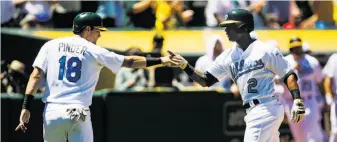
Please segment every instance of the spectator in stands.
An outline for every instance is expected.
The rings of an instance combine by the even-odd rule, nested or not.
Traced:
[[[18,93],[23,94],[25,93],[26,85],[28,81],[28,78],[24,71],[25,67],[25,65],[19,61],[17,60],[13,60],[9,66],[8,71],[1,74],[1,91],[7,93]]]
[[[207,26],[211,26],[212,27],[216,26],[223,21],[225,16],[228,11],[235,8],[239,8],[246,9],[252,12],[252,13],[254,17],[254,21],[255,27],[261,27],[264,25],[261,10],[265,4],[265,0],[208,0],[208,2],[205,11],[206,22]]]
[[[300,12],[294,0],[284,1],[276,1],[268,0],[265,5],[263,9],[264,16],[265,15],[274,15],[277,19],[277,23],[280,25],[276,27],[283,27],[287,29],[291,29],[296,27],[295,22],[296,17],[300,17]]]
[[[334,13],[334,5],[333,1],[320,1],[314,0],[316,1],[310,1],[309,3],[312,9],[313,13],[313,15],[302,22],[300,25],[301,28],[315,28],[322,29],[331,28],[335,28]]]
[[[20,13],[24,15],[25,15],[23,19],[20,20],[20,24],[23,29],[28,29],[26,28],[34,27],[38,28],[42,27],[41,24],[46,22],[51,19],[52,16],[50,8],[50,3],[49,5],[48,1],[23,1],[19,3],[16,4],[20,4],[24,7],[22,8]]]
[[[15,11],[15,7],[13,1],[9,0],[10,1],[1,1],[1,27],[17,27],[18,25],[14,18]]]
[[[49,3],[51,4],[50,9],[51,13],[55,12],[58,13],[63,14],[67,12],[67,10],[63,7],[59,1],[60,0],[54,0]]]
[[[102,17],[104,26],[107,27],[119,27],[124,25],[124,14],[123,1],[117,0],[106,0],[104,1],[100,1],[99,4],[97,11],[97,15],[98,14]]]
[[[156,14],[156,21],[155,25],[157,34],[162,35],[162,31],[173,28],[177,27],[178,23],[178,20],[182,21],[182,23],[186,23],[192,20],[194,12],[191,10],[185,10],[183,1],[179,0],[174,0],[172,1],[167,0],[163,1],[157,1],[155,2]]]
[[[77,12],[81,11],[81,1],[58,1],[51,7],[55,6],[54,7],[59,10],[56,10],[57,13]]]
[[[126,7],[126,13],[129,19],[128,19],[126,24],[129,25],[131,25],[135,27],[145,28],[149,29],[154,27],[155,23],[155,11],[154,2],[151,0],[142,0],[140,1],[125,1]]]
[[[135,69],[125,68],[121,68],[117,75],[116,76],[116,83],[115,88],[120,91],[131,90],[135,91],[136,90],[140,90],[148,86],[148,71],[145,69]],[[130,47],[126,52],[126,54],[127,56],[138,55],[142,52],[141,51],[139,48],[135,47]]]
[[[169,28],[176,27],[179,20],[180,20],[182,24],[185,24],[191,20],[193,15],[193,11],[191,10],[185,10],[185,9],[183,1],[179,0],[172,0],[174,1],[167,0],[161,1],[145,0],[141,0],[143,1],[133,2],[125,2],[127,6],[126,10],[128,15],[130,19],[127,23],[127,25],[133,24],[135,27],[150,28],[156,27],[159,32]]]
[[[73,22],[73,18],[81,11],[82,5],[81,1],[62,1],[55,0],[52,2],[51,9],[53,15],[52,16],[52,23],[54,28],[72,28]]]
[[[299,27],[301,22],[305,21],[306,20],[312,16],[314,15],[312,14],[314,14],[311,6],[309,2],[310,1],[305,0],[307,1],[297,1],[299,0],[295,1],[297,7],[299,8],[300,12],[300,18],[299,16],[297,20],[296,18],[296,27]]]

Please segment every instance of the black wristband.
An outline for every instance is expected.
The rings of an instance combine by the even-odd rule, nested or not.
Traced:
[[[290,91],[291,95],[292,95],[293,99],[301,99],[300,93],[299,89],[295,89],[295,90]]]
[[[190,76],[194,73],[194,69],[193,68],[189,63],[185,68],[184,70],[188,76]]]
[[[146,67],[157,65],[162,63],[162,60],[160,58],[146,57]]]
[[[34,96],[32,95],[26,94],[24,100],[23,104],[22,109],[26,109],[29,110],[30,109],[30,105],[32,101],[34,98]]]

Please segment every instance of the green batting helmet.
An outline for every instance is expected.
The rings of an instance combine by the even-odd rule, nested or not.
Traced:
[[[103,26],[103,22],[101,17],[97,14],[92,12],[84,12],[79,14],[74,18],[73,25],[73,31],[74,33],[81,32],[82,29],[86,26],[91,26],[96,27],[100,30],[103,31],[107,31],[108,29]]]
[[[247,25],[248,29],[250,30],[254,30],[254,19],[252,13],[247,10],[243,9],[233,9],[226,13],[225,20],[219,24],[219,26],[224,27],[225,27],[232,24],[238,24],[239,26],[246,25]]]

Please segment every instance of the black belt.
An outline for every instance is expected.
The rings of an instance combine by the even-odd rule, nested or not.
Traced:
[[[242,106],[246,109],[247,109],[251,107],[253,107],[248,103],[247,103]],[[255,99],[253,99],[253,101],[254,105],[258,105],[260,103],[259,100]]]

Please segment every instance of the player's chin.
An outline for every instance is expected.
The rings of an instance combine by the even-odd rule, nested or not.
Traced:
[[[227,36],[229,41],[233,42],[236,41],[235,39],[230,37],[231,36]]]
[[[92,41],[92,43],[96,45],[97,41],[96,39],[96,41]]]

